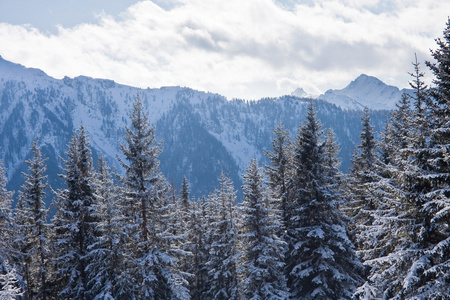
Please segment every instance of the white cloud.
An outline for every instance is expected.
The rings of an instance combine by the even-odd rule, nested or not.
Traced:
[[[440,36],[447,20],[446,12],[450,11],[450,5],[447,1],[327,0],[309,1],[235,0],[222,1],[214,0],[172,0],[169,6],[163,8],[150,1],[143,1],[131,6],[119,17],[114,18],[104,13],[99,15],[98,24],[82,24],[69,28],[59,27],[58,33],[51,35],[45,34],[30,26],[18,26],[0,22],[0,54],[6,59],[32,67],[40,68],[54,77],[85,75],[100,78],[109,78],[121,83],[144,87],[156,87],[170,85],[179,85],[220,93],[229,97],[256,98],[289,94],[297,84],[312,92],[323,91],[329,88],[341,88],[361,73],[373,75],[390,84],[406,87],[413,57],[416,51],[421,60],[429,59],[428,48],[435,48],[434,38]]]

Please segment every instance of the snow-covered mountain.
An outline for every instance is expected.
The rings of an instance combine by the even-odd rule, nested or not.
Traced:
[[[190,182],[192,194],[196,196],[205,195],[217,186],[217,179],[222,171],[229,174],[238,189],[241,185],[241,176],[251,158],[257,158],[261,163],[265,161],[264,150],[270,150],[274,127],[280,122],[295,135],[305,115],[309,99],[293,96],[286,96],[255,101],[234,100],[230,101],[218,94],[201,92],[181,87],[164,87],[156,89],[142,89],[118,84],[113,81],[86,77],[55,79],[36,69],[31,69],[6,61],[0,57],[0,157],[8,170],[9,188],[17,190],[22,183],[21,171],[26,171],[25,160],[30,157],[30,148],[34,139],[39,139],[44,156],[48,157],[47,165],[50,184],[56,189],[63,184],[58,177],[71,135],[82,124],[90,135],[94,161],[101,155],[120,171],[117,156],[121,156],[120,148],[133,102],[138,92],[148,110],[150,121],[156,125],[157,140],[163,140],[164,150],[160,157],[162,170],[170,182],[179,187],[184,174]],[[349,168],[352,151],[357,142],[361,125],[361,111],[342,109],[323,100],[314,100],[318,118],[322,120],[325,127],[333,127],[340,145],[343,169]],[[384,127],[386,111],[375,110],[372,114],[373,123],[377,131]]]
[[[362,74],[354,80],[346,87],[340,90],[329,90],[318,98],[334,104],[344,109],[364,109],[364,107],[374,110],[391,110],[395,108],[395,104],[400,100],[403,93],[409,93],[412,91],[406,89],[400,90],[394,86],[387,85],[375,77]]]
[[[307,93],[303,88],[298,88],[292,92],[291,95],[292,96],[300,97],[301,98],[310,98],[315,99],[319,97],[319,95],[315,95]]]

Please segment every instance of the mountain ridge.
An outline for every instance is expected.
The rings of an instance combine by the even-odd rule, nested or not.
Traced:
[[[150,122],[156,126],[157,140],[164,140],[164,150],[161,156],[161,170],[175,186],[179,186],[184,175],[191,181],[193,194],[198,197],[212,191],[217,185],[217,179],[221,171],[229,174],[238,190],[242,184],[241,176],[252,157],[266,164],[264,150],[270,150],[274,128],[280,120],[294,136],[306,113],[309,99],[290,96],[262,99],[257,101],[229,100],[218,94],[198,91],[184,87],[168,87],[142,89],[116,83],[107,79],[96,79],[85,76],[71,78],[55,79],[36,69],[27,68],[0,59],[0,157],[8,171],[9,188],[17,190],[22,182],[21,172],[26,170],[25,160],[30,157],[29,150],[34,139],[39,139],[44,155],[48,157],[50,184],[56,188],[62,185],[57,175],[61,172],[62,162],[72,133],[82,124],[90,135],[94,160],[103,155],[120,172],[117,156],[121,157],[119,146],[122,142],[133,102],[138,92],[147,110]],[[334,127],[342,151],[343,170],[348,168],[354,146],[358,141],[361,111],[343,109],[317,98],[314,103],[325,127]],[[374,126],[381,131],[387,111],[373,111]]]

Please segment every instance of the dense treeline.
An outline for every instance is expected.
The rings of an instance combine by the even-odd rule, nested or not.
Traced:
[[[301,124],[294,141],[281,124],[275,129],[272,150],[266,153],[270,164],[260,167],[255,159],[251,161],[243,178],[243,199],[239,205],[231,180],[223,173],[219,179],[220,188],[202,199],[190,199],[188,179],[184,179],[179,193],[169,185],[159,169],[161,146],[155,139],[155,128],[150,125],[141,100],[137,96],[133,109],[130,128],[126,128],[125,143],[122,147],[124,175],[115,174],[101,157],[94,169],[88,135],[82,126],[74,133],[67,152],[63,174],[65,188],[53,191],[46,182],[46,167],[37,140],[32,147],[33,158],[27,161],[29,171],[24,174],[24,184],[19,192],[17,207],[12,208],[12,192],[6,190],[5,168],[0,168],[0,299],[404,299],[450,299],[450,24],[449,20],[442,39],[437,39],[438,49],[432,52],[435,62],[426,63],[435,76],[431,89],[425,85],[419,63],[415,60],[410,85],[415,91],[412,97],[404,96],[393,112],[380,141],[376,141],[368,110],[363,113],[360,143],[354,152],[350,175],[339,172],[338,146],[331,129],[323,130],[311,100],[305,123]],[[49,209],[43,202],[47,189],[54,194],[53,208],[56,212],[49,221]]]

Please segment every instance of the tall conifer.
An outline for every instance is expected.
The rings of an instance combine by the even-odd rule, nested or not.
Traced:
[[[161,143],[155,144],[155,127],[149,124],[148,115],[144,111],[143,103],[138,95],[134,103],[131,118],[132,128],[126,128],[125,138],[127,145],[120,145],[127,162],[122,163],[126,173],[124,178],[125,194],[121,204],[124,209],[124,228],[128,235],[128,239],[125,246],[127,254],[133,258],[132,265],[128,271],[134,277],[135,285],[130,292],[130,299],[149,299],[190,298],[186,286],[187,282],[180,274],[174,265],[175,259],[170,253],[170,242],[164,238],[168,236],[164,232],[167,227],[163,212],[166,205],[166,198],[167,184],[159,169],[159,162],[158,157],[162,150]]]
[[[334,182],[330,180],[328,169],[325,164],[321,125],[316,119],[316,114],[312,101],[309,106],[305,124],[300,127],[294,147],[294,184],[295,202],[288,230],[289,246],[286,258],[288,283],[292,297],[296,299],[331,299],[350,298],[356,288],[360,283],[362,266],[355,254],[353,245],[347,235],[346,224],[337,206],[339,199]]]
[[[48,185],[46,181],[47,177],[44,173],[46,172],[45,159],[42,158],[42,154],[38,145],[38,141],[35,141],[31,149],[34,158],[26,161],[28,165],[29,171],[28,175],[24,173],[25,182],[22,186],[22,190],[19,195],[18,203],[16,209],[16,223],[18,227],[20,239],[16,241],[20,248],[26,282],[26,297],[33,299],[47,299],[50,288],[48,283],[49,269],[49,239],[50,229],[47,220],[48,210],[45,206],[44,200],[46,196],[46,189]]]
[[[265,187],[262,173],[258,167],[256,160],[253,159],[247,169],[247,173],[244,176],[244,200],[241,207],[242,213],[242,223],[240,233],[241,253],[239,263],[239,268],[241,279],[240,288],[241,298],[246,299],[286,299],[290,296],[287,290],[286,281],[283,272],[284,267],[283,258],[286,247],[285,243],[277,236],[278,230],[281,225],[280,219],[280,210],[274,210],[270,202],[273,201]]]
[[[80,127],[73,135],[65,162],[65,174],[63,175],[67,188],[60,190],[57,195],[57,211],[53,219],[53,224],[55,231],[54,258],[56,270],[53,285],[59,289],[58,297],[65,298],[90,299],[91,297],[88,285],[91,275],[87,271],[88,266],[93,262],[93,258],[89,254],[91,248],[97,241],[98,236],[97,227],[97,218],[95,208],[96,197],[94,193],[92,156],[84,126]]]

